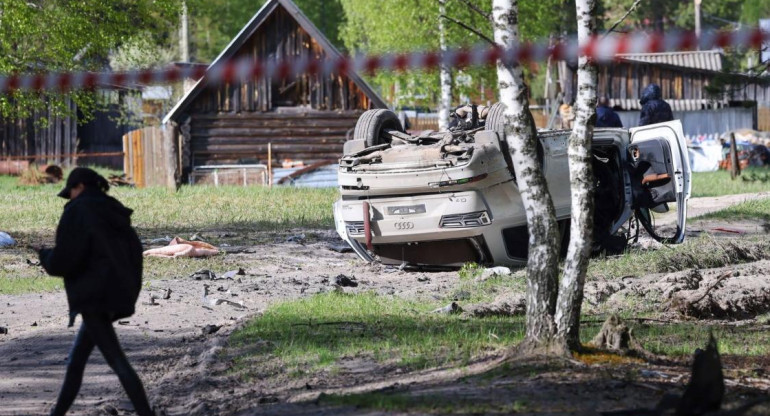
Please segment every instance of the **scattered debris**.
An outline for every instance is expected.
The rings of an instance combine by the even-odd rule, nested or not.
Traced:
[[[169,242],[169,246],[158,248],[147,250],[143,253],[145,256],[173,258],[180,257],[206,257],[215,255],[219,253],[219,250],[214,246],[204,242],[198,241],[190,241],[184,240],[178,237],[176,237]]]
[[[196,280],[216,280],[217,278],[216,274],[213,272],[207,269],[201,269],[188,276]]]
[[[26,259],[26,261],[27,265],[37,267],[35,266],[40,266],[40,262],[41,261],[37,260]]]
[[[4,335],[8,334],[8,328],[0,326],[0,335]]]
[[[169,300],[171,296],[172,292],[173,291],[169,288],[168,288],[164,290],[162,297],[163,300]]]
[[[428,276],[424,275],[420,275],[417,277],[417,281],[420,282],[430,282],[430,278]]]
[[[219,325],[216,325],[211,324],[204,326],[202,329],[202,334],[204,335],[208,335],[216,333],[223,326]]]
[[[105,413],[110,415],[115,416],[119,414],[118,409],[111,405],[106,405],[102,407],[102,409]]]
[[[149,240],[144,240],[142,244],[149,245],[166,244],[170,243],[173,239],[168,236],[164,236],[166,237],[162,237]]]
[[[629,328],[623,323],[619,316],[612,314],[604,323],[600,331],[589,344],[597,348],[618,351],[624,351],[629,349],[631,340]]]
[[[223,304],[227,304],[235,307],[241,309],[246,309],[245,304],[241,301],[231,301],[226,299],[216,298],[209,297],[209,290],[210,286],[204,283],[203,288],[204,288],[203,293],[202,299],[204,307],[208,307],[217,306]]]
[[[34,321],[31,325],[31,327],[37,327],[38,325],[37,321]]]
[[[496,267],[488,268],[483,270],[481,274],[476,280],[482,281],[497,276],[506,276],[511,274],[511,270],[507,267],[501,266]]]
[[[0,232],[0,247],[8,247],[13,246],[17,243],[16,242],[10,235],[4,232]]]
[[[256,253],[256,249],[254,247],[238,246],[223,246],[219,248],[227,254],[251,254]]]
[[[113,174],[108,176],[108,181],[111,186],[118,187],[135,187],[135,183],[130,180],[129,179],[126,174],[117,175]]]
[[[245,276],[246,274],[244,269],[243,268],[239,268],[236,270],[231,270],[227,272],[225,272],[222,276],[222,278],[227,279],[233,279],[237,276]]]
[[[335,277],[334,282],[337,285],[341,287],[356,287],[359,285],[355,278],[356,277],[349,277],[343,274],[340,274]]]
[[[304,244],[306,237],[306,236],[303,232],[302,234],[294,235],[287,238],[285,242],[290,243],[292,242],[300,244]]]
[[[350,245],[344,242],[340,243],[330,243],[326,246],[331,250],[340,253],[348,253],[353,252],[353,250],[350,246]]]
[[[447,314],[458,314],[463,312],[463,309],[455,302],[453,302],[448,305],[444,307],[438,308],[432,311],[430,312],[432,313]]]
[[[155,301],[158,299],[157,296],[156,296],[151,293],[147,295],[149,295],[149,299],[147,303],[144,304],[150,306],[155,306],[160,305]]]
[[[483,303],[470,305],[465,308],[464,314],[470,316],[480,318],[494,316],[503,316],[507,317],[518,316],[523,316],[526,311],[525,299],[523,295],[519,294],[508,294],[500,297],[490,303]]]

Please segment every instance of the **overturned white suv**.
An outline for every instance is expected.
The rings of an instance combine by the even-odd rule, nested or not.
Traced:
[[[449,131],[407,135],[395,114],[388,110],[369,110],[358,119],[353,140],[346,142],[338,173],[341,198],[333,205],[337,232],[363,260],[420,267],[441,266],[456,267],[468,262],[486,265],[520,265],[526,263],[528,240],[526,219],[503,132],[503,105],[497,104],[491,107],[475,109],[461,114]],[[674,121],[630,129],[595,128],[593,140],[595,191],[594,239],[596,250],[621,251],[640,222],[651,236],[667,243],[681,243],[684,237],[687,201],[690,194],[690,171],[686,145],[680,121]],[[568,236],[571,203],[567,151],[568,130],[540,131],[538,152],[559,221],[564,250]],[[670,202],[676,204],[677,223],[666,235],[655,225],[651,212],[668,212]]]

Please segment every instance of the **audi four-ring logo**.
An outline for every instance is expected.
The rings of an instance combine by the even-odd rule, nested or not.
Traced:
[[[409,230],[414,228],[414,223],[412,222],[406,221],[404,222],[396,222],[394,223],[394,227],[398,230]]]

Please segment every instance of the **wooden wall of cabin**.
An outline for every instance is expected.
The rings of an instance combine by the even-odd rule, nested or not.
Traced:
[[[191,113],[231,113],[269,111],[282,107],[301,107],[319,110],[364,110],[370,107],[369,99],[349,77],[338,74],[320,75],[321,74],[294,74],[286,79],[264,77],[246,82],[233,82],[207,88],[198,95],[191,107]],[[322,48],[282,7],[278,7],[235,55],[235,59],[246,57],[262,62],[278,60],[309,58],[322,58],[325,54]]]
[[[356,111],[341,111],[337,112],[308,110],[301,112],[245,112],[238,114],[197,114],[191,118],[189,132],[190,160],[187,166],[260,163],[268,164],[268,143],[271,147],[273,166],[279,166],[283,160],[301,161],[306,165],[323,161],[328,162],[335,162],[341,157],[344,141],[351,135],[360,112]]]

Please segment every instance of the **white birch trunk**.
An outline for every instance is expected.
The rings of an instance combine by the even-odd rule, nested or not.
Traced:
[[[576,116],[568,147],[568,153],[571,189],[571,218],[570,239],[564,267],[564,274],[561,281],[555,319],[557,326],[559,339],[566,341],[568,347],[573,350],[580,348],[579,335],[579,323],[585,278],[591,250],[593,227],[594,200],[591,144],[596,116],[597,92],[597,68],[584,56],[580,56],[578,62],[577,83]],[[582,45],[589,41],[595,30],[596,0],[576,0],[578,42]]]
[[[498,60],[497,66],[498,82],[501,102],[506,105],[505,118],[505,136],[510,150],[519,189],[527,217],[529,234],[529,250],[527,270],[526,319],[526,337],[518,350],[523,353],[541,353],[551,351],[556,328],[553,318],[558,290],[558,255],[559,235],[555,218],[555,211],[537,155],[537,139],[534,121],[528,107],[527,87],[524,81],[522,67],[517,63],[510,65]],[[508,49],[519,42],[517,0],[493,0],[493,22],[495,43]]]
[[[450,111],[452,104],[452,76],[450,66],[443,62],[439,65],[440,77],[440,99],[438,115],[438,127],[441,131],[448,129]],[[442,56],[447,52],[446,29],[446,25],[442,16],[446,14],[446,0],[439,0],[439,15],[438,22],[440,49]]]
[[[183,0],[181,3],[180,20],[179,35],[179,58],[182,62],[186,63],[190,61],[189,51],[188,30],[189,29],[188,22],[188,10],[186,5],[186,1]]]

